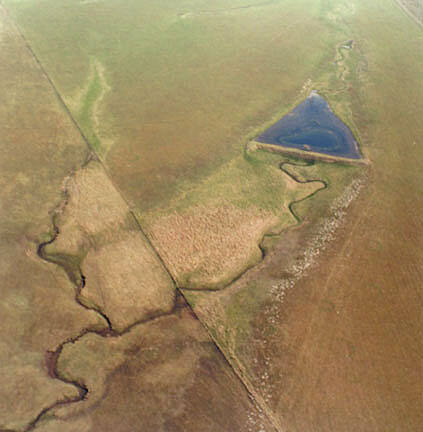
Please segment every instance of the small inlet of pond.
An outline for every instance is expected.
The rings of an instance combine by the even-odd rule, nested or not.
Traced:
[[[356,141],[350,129],[333,113],[325,99],[319,95],[313,90],[309,97],[301,103],[294,109],[256,138],[255,141],[259,142],[307,152],[319,153],[325,155],[353,159],[361,159],[361,155]]]

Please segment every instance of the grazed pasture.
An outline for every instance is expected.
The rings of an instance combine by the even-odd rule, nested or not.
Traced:
[[[132,430],[142,418],[143,430],[225,431],[288,430],[417,430],[422,423],[421,336],[422,201],[421,156],[423,77],[422,30],[405,15],[394,0],[285,0],[262,2],[185,0],[177,2],[117,1],[3,0],[24,40],[1,7],[1,86],[6,102],[0,112],[5,133],[1,196],[8,211],[2,213],[2,279],[5,283],[3,356],[0,429],[55,431]],[[291,157],[267,153],[246,144],[306,97],[312,89],[318,91],[354,133],[370,166],[352,166],[318,161],[310,165]]]
[[[203,430],[220,428],[243,431],[250,426],[270,431],[269,423],[251,400],[242,384],[198,321],[192,315],[182,300],[177,301],[173,282],[141,232],[132,214],[72,121],[47,77],[4,9],[0,5],[0,89],[2,96],[0,111],[0,201],[2,210],[0,214],[0,276],[2,280],[0,362],[0,431],[81,431],[116,430],[115,423],[134,415],[154,431],[171,425],[194,431],[199,424],[204,424]],[[117,410],[110,410],[108,406],[98,406],[93,416],[65,417],[73,411],[87,406],[86,400],[100,400],[114,378],[128,390],[125,397],[120,391],[122,406]],[[148,389],[148,399],[154,403],[159,398],[163,406],[178,401],[165,417],[141,403],[136,411],[125,402],[125,398],[142,401],[138,387],[126,385],[122,366],[130,363],[133,375],[140,375],[140,385]],[[220,396],[216,403],[207,407],[203,402],[211,389]],[[85,342],[93,339],[97,342],[81,349]],[[126,430],[133,430],[134,424],[131,420]],[[238,413],[232,420],[226,412]],[[113,421],[109,413],[118,413]],[[147,375],[142,366],[148,363]],[[98,417],[106,419],[102,425]],[[107,392],[112,401],[115,396]]]
[[[205,1],[154,2],[133,0],[122,2],[43,1],[43,7],[39,3],[8,0],[7,4],[60,93],[67,102],[86,135],[91,139],[94,128],[94,113],[101,125],[100,135],[91,142],[100,151],[115,182],[130,202],[141,211],[159,207],[177,193],[189,193],[191,185],[240,154],[245,137],[279,111],[290,106],[305,82],[328,63],[334,54],[333,32],[319,18],[321,5],[307,1],[291,2],[276,1],[259,3],[255,8],[236,8],[245,5],[245,1],[237,0],[228,8],[226,1],[214,1],[212,5]]]
[[[159,2],[97,2],[93,3],[45,1],[43,9],[31,2],[25,3],[12,1],[7,4],[92,147],[104,162],[114,183],[147,231],[180,286],[193,287],[222,287],[262,258],[259,245],[264,235],[292,224],[287,206],[297,192],[284,193],[291,180],[274,168],[245,155],[245,145],[274,117],[290,110],[296,102],[307,96],[307,83],[326,92],[326,82],[338,73],[340,68],[335,62],[339,42],[348,38],[339,23],[319,19],[326,13],[323,5],[306,1],[253,3],[247,9],[241,0],[229,6],[218,0],[212,6],[203,2],[179,2],[173,5]],[[329,98],[348,125],[352,123],[344,82],[338,80],[336,97]],[[312,185],[297,184],[298,197],[312,191]],[[351,13],[349,7],[336,12],[338,17]],[[37,30],[48,25],[49,31],[42,34]]]
[[[209,326],[224,350],[278,415],[286,430],[418,430],[422,422],[422,380],[421,355],[423,348],[420,335],[423,322],[421,294],[423,260],[421,183],[423,90],[423,58],[421,49],[422,31],[403,14],[394,2],[354,2],[357,12],[346,21],[352,38],[359,44],[363,65],[355,79],[348,82],[350,99],[363,150],[371,162],[358,197],[350,203],[348,211],[332,208],[333,217],[319,222],[320,216],[331,210],[324,204],[329,195],[318,194],[295,207],[301,216],[315,222],[287,233],[262,265],[252,271],[225,291],[217,293],[188,293],[194,308]],[[328,235],[331,241],[315,255],[313,246]],[[303,176],[310,175],[310,168],[288,167]],[[328,165],[312,168],[322,176]],[[303,252],[297,254],[301,243]]]

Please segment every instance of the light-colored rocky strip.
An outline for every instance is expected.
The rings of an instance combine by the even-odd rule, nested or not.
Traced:
[[[318,256],[326,249],[329,242],[335,239],[337,229],[341,226],[344,220],[348,209],[351,204],[357,197],[365,184],[365,178],[361,177],[352,181],[346,188],[341,196],[336,199],[331,206],[331,216],[322,222],[314,235],[305,249],[302,258],[289,269],[293,276],[282,280],[272,286],[271,293],[276,301],[274,313],[278,313],[278,306],[284,301],[287,290],[292,289],[298,281],[308,274],[308,273],[316,264]],[[272,320],[276,320],[278,317],[271,313]]]

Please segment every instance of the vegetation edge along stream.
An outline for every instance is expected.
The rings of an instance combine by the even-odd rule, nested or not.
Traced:
[[[329,188],[329,183],[322,179],[313,179],[301,180],[296,176],[284,168],[285,165],[298,166],[296,167],[312,166],[316,162],[312,160],[302,162],[286,161],[286,160],[279,163],[280,170],[296,182],[302,184],[317,183],[321,183],[322,186],[303,198],[291,201],[288,205],[288,209],[296,221],[295,225],[284,227],[276,233],[264,234],[261,240],[258,244],[258,246],[261,251],[261,259],[253,264],[248,266],[242,271],[221,287],[198,288],[184,287],[180,287],[180,290],[198,292],[215,292],[224,290],[241,278],[249,271],[258,265],[264,260],[268,253],[266,249],[263,245],[265,239],[272,237],[279,237],[286,231],[299,226],[303,221],[295,211],[293,207],[297,204],[315,196],[319,192]]]

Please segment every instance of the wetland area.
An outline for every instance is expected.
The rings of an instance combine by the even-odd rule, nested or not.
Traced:
[[[423,423],[422,311],[423,261],[423,144],[422,0],[360,0],[231,0],[178,0],[120,0],[108,1],[42,0],[1,0],[0,5],[0,217],[0,432],[283,432],[420,431]]]
[[[334,156],[346,158],[357,159],[361,158],[357,143],[350,129],[332,112],[327,101],[316,92],[312,91],[308,98],[302,102],[294,109],[257,137],[255,140],[262,143],[275,145]]]

